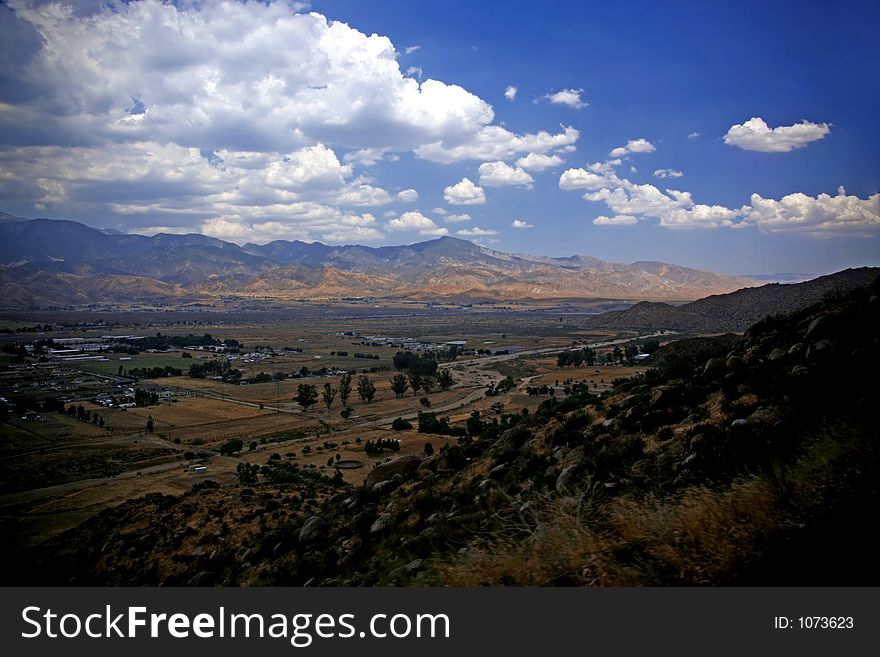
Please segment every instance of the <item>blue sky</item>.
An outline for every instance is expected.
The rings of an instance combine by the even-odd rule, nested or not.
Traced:
[[[398,244],[451,234],[501,250],[547,255],[585,254],[616,261],[659,260],[731,273],[824,272],[880,262],[880,47],[875,35],[880,9],[872,2],[588,3],[327,1],[274,3],[194,2],[80,3],[71,10],[51,2],[10,1],[0,12],[0,210],[28,217],[49,216],[132,232],[199,232],[238,242],[301,239],[333,243]]]

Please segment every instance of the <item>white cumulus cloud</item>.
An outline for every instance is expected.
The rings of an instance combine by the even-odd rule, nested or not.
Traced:
[[[401,68],[401,54],[414,54],[418,45],[398,49],[387,36],[369,34],[316,13],[302,13],[307,4],[281,0],[260,2],[143,0],[127,3],[10,0],[0,28],[0,42],[16,44],[16,64],[4,71],[4,100],[0,107],[0,202],[31,205],[50,214],[99,218],[98,224],[126,230],[163,226],[175,230],[209,230],[255,236],[272,235],[306,240],[347,234],[333,227],[347,214],[339,207],[378,206],[394,200],[378,181],[352,173],[352,166],[368,167],[407,151],[436,162],[511,160],[519,155],[572,147],[580,135],[574,128],[518,134],[496,124],[491,105],[463,87],[434,79],[418,80]],[[310,203],[323,208],[319,222],[301,208]],[[484,203],[481,189],[463,203]]]
[[[417,190],[413,189],[406,189],[401,191],[397,195],[397,200],[401,202],[408,203],[416,202],[419,197]]]
[[[864,199],[849,195],[842,186],[835,197],[824,193],[814,197],[799,193],[786,195],[780,200],[766,199],[757,194],[751,195],[750,204],[737,208],[696,203],[690,192],[671,189],[662,190],[650,184],[641,185],[619,176],[608,163],[595,163],[585,168],[569,169],[560,176],[559,187],[564,190],[585,189],[584,200],[604,203],[614,216],[599,216],[593,222],[598,225],[624,225],[654,218],[661,227],[674,229],[713,228],[723,227],[738,228],[753,226],[764,232],[798,232],[815,236],[849,234],[854,235],[880,233],[880,193]]]
[[[463,143],[439,141],[416,148],[415,153],[421,158],[437,162],[448,163],[471,159],[487,161],[492,160],[506,160],[514,158],[518,153],[545,153],[552,150],[563,149],[573,145],[578,139],[580,135],[579,131],[571,126],[563,127],[562,132],[555,134],[543,131],[518,135],[500,126],[485,126]]]
[[[482,188],[476,185],[469,178],[463,178],[461,181],[444,189],[444,198],[447,203],[451,205],[474,205],[486,203],[486,199],[485,194]]]
[[[468,213],[448,214],[444,212],[442,216],[444,216],[444,221],[447,223],[461,223],[471,221],[472,217]]]
[[[498,231],[490,229],[485,229],[477,227],[473,227],[475,228],[463,229],[456,231],[457,235],[469,237],[474,237],[494,235],[498,234]]]
[[[514,100],[517,94],[518,90],[516,86],[510,85],[504,90],[504,95],[507,100],[512,101]]]
[[[480,184],[486,186],[525,186],[529,187],[534,183],[534,179],[520,167],[515,168],[502,161],[482,163],[478,169],[480,176]]]
[[[593,220],[593,224],[601,226],[609,226],[632,225],[637,223],[638,219],[635,217],[627,215],[605,216],[600,215]]]
[[[515,161],[517,166],[530,171],[540,171],[563,164],[566,161],[561,157],[557,155],[549,155],[537,153],[529,153]]]
[[[397,231],[417,231],[419,235],[432,236],[440,236],[448,234],[448,229],[437,226],[434,221],[417,211],[410,211],[402,214],[398,217],[389,221],[386,225],[388,230]]]
[[[533,228],[533,225],[523,220],[515,219],[511,224],[512,228],[520,229]]]
[[[580,109],[588,106],[588,103],[582,100],[581,95],[584,89],[565,89],[554,93],[547,94],[544,98],[546,98],[552,103],[565,105],[575,109]]]
[[[634,153],[649,153],[656,150],[654,144],[643,138],[633,140],[629,140],[625,146],[615,148],[610,153],[611,157],[619,158]]]
[[[683,176],[683,172],[673,169],[667,168],[665,169],[658,169],[654,171],[652,175],[657,178],[665,179],[668,178],[679,178]]]
[[[880,228],[880,194],[875,194],[865,199],[846,194],[845,188],[841,187],[836,195],[820,194],[816,197],[811,197],[801,193],[788,194],[779,200],[766,199],[757,194],[751,195],[751,206],[745,213],[745,221],[756,225],[765,232],[804,232],[816,235],[831,235],[843,232],[860,233],[876,233]]]
[[[754,117],[742,124],[733,125],[724,136],[724,143],[748,150],[763,152],[785,152],[804,147],[809,143],[823,138],[830,133],[831,126],[826,123],[813,123],[805,120],[799,123],[789,126],[781,126],[771,129],[761,117]]]

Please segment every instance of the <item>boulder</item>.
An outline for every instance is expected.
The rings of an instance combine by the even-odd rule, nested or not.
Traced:
[[[389,577],[393,580],[400,582],[405,581],[413,574],[420,570],[423,563],[421,559],[416,559],[404,565],[394,569],[389,573]]]
[[[804,336],[805,340],[814,340],[822,338],[828,335],[833,327],[833,320],[831,317],[822,315],[816,318],[810,323]]]
[[[807,347],[804,343],[800,342],[791,346],[788,351],[788,355],[793,357],[798,358],[802,357],[806,352]]]
[[[764,408],[758,408],[746,418],[749,425],[754,425],[769,424],[769,422],[773,420],[774,414],[771,410]]]
[[[836,343],[828,339],[822,339],[810,345],[807,351],[806,356],[808,360],[812,360],[826,356],[832,353],[836,347]]]
[[[392,478],[395,474],[399,474],[404,477],[411,475],[417,471],[423,460],[417,456],[411,455],[404,455],[378,465],[369,472],[366,478],[365,484],[367,488],[371,488],[378,483]]]
[[[381,495],[395,489],[400,483],[401,479],[397,477],[392,477],[376,484],[371,488],[371,492],[376,495]]]
[[[388,513],[382,513],[371,526],[370,531],[371,534],[379,533],[384,531],[393,524],[393,517]]]
[[[433,454],[423,460],[418,467],[418,471],[429,471],[431,472],[436,471],[441,457],[437,454]]]
[[[326,522],[320,517],[315,515],[308,518],[300,529],[298,535],[299,543],[304,544],[311,543],[324,535],[328,526]]]
[[[787,355],[787,351],[783,349],[777,347],[770,351],[768,358],[771,362],[779,360],[783,358]]]
[[[711,358],[706,361],[702,374],[704,377],[713,378],[721,374],[725,367],[725,362],[719,358]]]
[[[677,386],[669,385],[662,385],[654,388],[651,392],[651,407],[656,408],[664,408],[677,401],[679,394],[679,390]],[[720,364],[723,368],[723,363]]]

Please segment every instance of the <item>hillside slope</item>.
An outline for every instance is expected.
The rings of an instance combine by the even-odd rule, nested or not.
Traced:
[[[843,292],[868,285],[880,272],[880,268],[864,268],[850,269],[802,283],[790,284],[775,283],[743,289],[727,294],[710,296],[678,306],[661,303],[643,302],[623,311],[613,311],[588,319],[584,324],[589,328],[647,331],[666,329],[686,333],[740,332],[770,314],[794,312],[821,301],[829,293]]]

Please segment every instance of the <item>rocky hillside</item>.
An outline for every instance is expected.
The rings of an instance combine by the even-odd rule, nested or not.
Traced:
[[[685,333],[741,332],[767,315],[794,312],[819,302],[827,295],[867,286],[880,274],[880,268],[864,268],[850,269],[801,283],[789,284],[772,283],[758,287],[746,288],[727,294],[709,296],[677,307],[664,303],[641,302],[626,310],[609,312],[586,320],[587,328],[648,331],[665,329]]]
[[[294,585],[877,585],[880,575],[873,542],[880,491],[880,430],[875,406],[880,394],[880,281],[869,287],[833,295],[796,313],[771,317],[751,326],[743,336],[681,345],[665,351],[675,355],[637,378],[617,381],[612,392],[596,397],[586,385],[569,381],[565,398],[548,398],[536,412],[470,419],[465,437],[429,457],[399,457],[373,469],[365,485],[356,489],[329,479],[290,470],[284,484],[270,470],[261,473],[257,484],[203,487],[178,498],[159,495],[134,500],[107,511],[45,545],[6,571],[6,583]]]

